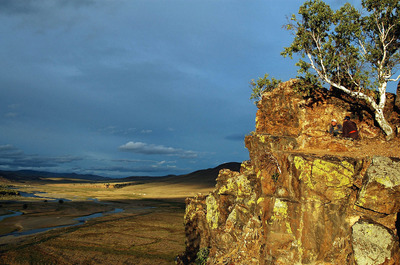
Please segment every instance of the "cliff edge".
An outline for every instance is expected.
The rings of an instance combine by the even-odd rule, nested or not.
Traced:
[[[371,113],[362,102],[357,102],[336,91],[320,89],[311,97],[304,93],[295,92],[292,88],[296,79],[281,84],[271,92],[265,93],[258,105],[255,131],[244,138],[251,159],[242,163],[240,172],[221,169],[214,191],[209,194],[188,198],[185,215],[186,251],[178,257],[178,264],[194,264],[202,259],[211,264],[352,264],[364,265],[387,264],[400,264],[399,231],[400,213],[400,146],[398,136],[392,142],[384,142],[384,136],[374,122]],[[356,141],[333,137],[326,132],[331,119],[343,120],[349,114],[357,124],[362,138]],[[400,116],[395,105],[395,96],[389,93],[386,108],[386,118],[394,125],[399,124]]]

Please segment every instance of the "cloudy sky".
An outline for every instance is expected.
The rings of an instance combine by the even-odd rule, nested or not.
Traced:
[[[296,0],[273,1],[269,0],[29,0],[0,0],[0,170],[32,169],[59,172],[70,172],[117,177],[148,175],[184,174],[200,169],[213,167],[225,162],[248,160],[248,152],[244,146],[244,136],[254,130],[255,106],[249,99],[250,94],[249,81],[267,74],[286,81],[296,75],[295,61],[280,57],[283,47],[290,44],[292,36],[282,28],[287,16],[296,13],[302,1]],[[334,6],[343,4],[345,0],[326,1]]]

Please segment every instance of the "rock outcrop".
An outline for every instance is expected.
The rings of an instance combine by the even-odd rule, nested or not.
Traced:
[[[209,194],[187,199],[185,218],[187,251],[178,257],[178,264],[194,264],[198,251],[208,249],[207,264],[352,264],[364,265],[387,264],[400,264],[399,234],[397,230],[400,214],[400,153],[396,156],[397,149],[390,153],[390,149],[378,151],[376,144],[384,137],[374,123],[371,114],[364,105],[350,100],[334,91],[319,91],[312,98],[296,92],[291,88],[296,81],[292,80],[282,84],[271,92],[265,93],[258,105],[255,131],[246,137],[245,142],[251,159],[242,163],[240,172],[220,170],[215,190]],[[341,120],[347,115],[352,115],[359,127],[362,140],[357,141],[332,137],[325,131],[332,117]],[[400,121],[398,112],[387,110],[387,117],[392,123]],[[388,109],[394,109],[394,97],[388,101]],[[398,144],[397,138],[393,143]]]
[[[396,93],[395,106],[399,111],[400,109],[400,80],[399,83],[398,82]]]

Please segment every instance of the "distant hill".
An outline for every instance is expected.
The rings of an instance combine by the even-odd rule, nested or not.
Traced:
[[[122,179],[118,179],[120,180],[129,182],[132,181],[132,184],[127,183],[119,187],[123,187],[131,185],[136,185],[134,182],[139,182],[140,184],[149,183],[157,183],[160,185],[166,184],[171,185],[178,184],[195,186],[201,188],[207,188],[214,187],[217,182],[218,173],[222,169],[229,169],[233,171],[240,171],[240,167],[241,163],[235,162],[229,162],[218,166],[213,168],[204,169],[195,171],[191,173],[182,175],[172,175],[161,177],[130,177]]]
[[[222,169],[229,169],[232,171],[240,171],[241,163],[235,162],[232,162],[228,163],[222,164],[214,168],[212,168],[200,170],[184,175],[173,177],[172,176],[173,180],[169,182],[174,183],[172,182],[181,183],[183,182],[188,184],[208,186],[215,186],[217,177],[218,177],[219,171]]]
[[[214,168],[200,170],[184,175],[173,175],[161,177],[131,177],[123,179],[119,179],[120,181],[110,185],[114,188],[128,188],[133,193],[143,194],[144,196],[149,195],[153,198],[183,198],[192,197],[199,193],[206,194],[216,187],[217,179],[220,169],[229,169],[232,171],[239,171],[242,163],[230,162],[218,166]]]
[[[12,171],[4,171],[0,170],[0,179],[3,179],[11,181],[39,181],[44,180],[49,181],[53,178],[63,179],[63,181],[70,182],[79,180],[94,181],[122,182],[127,181],[136,181],[151,182],[156,181],[161,182],[165,181],[169,183],[184,183],[196,185],[213,186],[215,185],[219,171],[224,168],[239,172],[241,163],[233,162],[222,164],[214,168],[205,169],[182,175],[171,175],[160,177],[133,177],[121,178],[117,179],[87,174],[65,173],[56,173],[41,171],[26,170]]]
[[[70,180],[74,179],[94,181],[100,181],[104,180],[105,181],[109,180],[109,178],[100,176],[87,174],[65,173],[56,173],[41,171],[28,170],[10,171],[4,171],[0,170],[0,178],[1,178],[13,181],[39,181],[44,179],[49,180],[52,178],[62,178],[67,180],[70,179]]]

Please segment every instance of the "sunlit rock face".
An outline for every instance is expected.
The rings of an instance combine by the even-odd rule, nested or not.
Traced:
[[[397,86],[396,94],[395,103],[395,107],[398,109],[400,109],[400,80]]]
[[[292,80],[282,84],[272,92],[266,93],[258,104],[259,109],[256,116],[256,130],[244,140],[251,160],[243,162],[240,173],[221,169],[214,191],[207,195],[199,195],[194,198],[188,198],[185,218],[187,251],[178,257],[178,264],[194,264],[198,251],[205,248],[209,249],[207,264],[356,264],[360,265],[391,264],[400,264],[400,253],[398,233],[396,224],[400,209],[400,159],[376,155],[355,156],[351,153],[360,143],[332,137],[325,131],[331,119],[342,119],[356,108],[361,132],[365,139],[382,137],[380,130],[373,126],[372,116],[364,106],[354,107],[354,102],[339,97],[328,91],[319,91],[313,99],[295,92],[291,88],[296,81]],[[399,119],[397,114],[389,113],[393,119]]]

